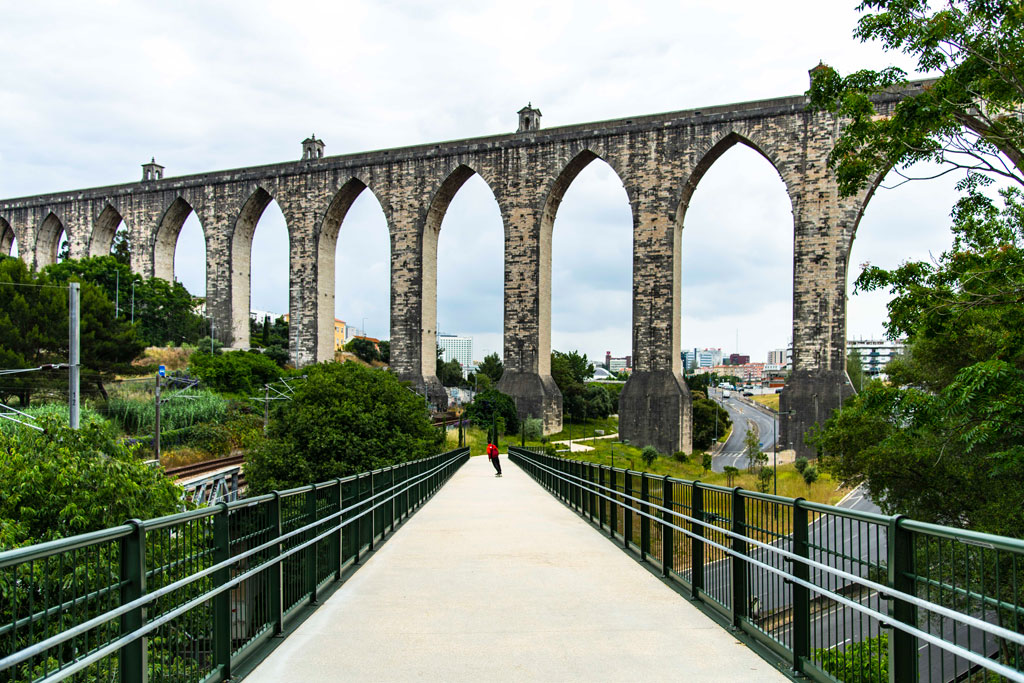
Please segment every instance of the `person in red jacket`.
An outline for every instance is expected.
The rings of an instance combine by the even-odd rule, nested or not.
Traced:
[[[500,477],[502,476],[499,458],[499,451],[497,446],[489,442],[486,451],[489,459],[496,471],[496,475],[494,476]]]

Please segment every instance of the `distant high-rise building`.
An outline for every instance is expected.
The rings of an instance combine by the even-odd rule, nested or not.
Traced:
[[[776,349],[768,352],[767,363],[771,365],[784,366],[786,363],[786,349]]]
[[[847,354],[854,350],[858,351],[861,361],[862,369],[865,375],[882,379],[886,378],[884,371],[887,364],[895,357],[903,353],[905,349],[905,340],[894,341],[884,340],[847,340]]]
[[[695,370],[699,368],[706,368],[722,364],[723,353],[720,348],[716,349],[709,348],[701,349],[696,348],[682,352],[682,358],[685,371]]]
[[[630,372],[632,369],[632,357],[628,355],[623,357],[612,357],[610,351],[606,351],[605,361],[604,366],[609,372],[614,374],[620,372]]]
[[[465,376],[467,368],[473,364],[472,360],[473,352],[473,338],[441,333],[437,337],[438,346],[442,349],[442,360],[448,362],[453,359],[457,360],[462,368]]]
[[[729,357],[729,365],[744,365],[750,363],[750,355],[742,355],[738,353],[732,353]]]

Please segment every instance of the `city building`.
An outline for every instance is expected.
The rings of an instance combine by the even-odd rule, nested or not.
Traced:
[[[287,314],[284,315],[268,311],[254,309],[250,311],[250,319],[261,324],[269,317],[272,324],[279,318],[284,316],[287,321]]]
[[[847,340],[847,354],[855,350],[859,353],[863,372],[867,376],[871,378],[886,379],[885,366],[895,357],[903,353],[905,349],[905,340],[890,341],[886,340]]]
[[[632,368],[632,356],[628,355],[623,357],[613,357],[610,351],[606,351],[605,362],[605,367],[612,375],[622,372],[631,372]]]
[[[453,359],[458,361],[463,370],[464,377],[468,368],[473,365],[473,338],[441,333],[437,337],[437,342],[442,351],[442,360],[447,363]]]
[[[750,363],[750,356],[737,353],[733,353],[729,355],[729,365],[744,365]]]
[[[346,344],[346,332],[347,326],[345,321],[335,318],[334,331],[334,346],[335,350],[341,349]]]
[[[781,367],[787,365],[787,353],[786,349],[776,349],[768,352],[767,363],[771,365],[777,365]]]
[[[708,368],[722,364],[723,353],[720,348],[715,349],[709,348],[701,349],[696,348],[682,352],[682,356],[684,371],[689,372],[701,368]]]

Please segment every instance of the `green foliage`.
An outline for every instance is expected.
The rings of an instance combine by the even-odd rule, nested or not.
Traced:
[[[744,437],[744,448],[748,458],[750,472],[763,467],[767,464],[767,454],[761,451],[758,435],[755,427],[751,425],[747,430]]]
[[[1021,169],[1024,158],[1024,121],[1018,116],[1024,101],[1020,75],[1024,60],[1024,13],[1017,2],[978,0],[952,0],[938,5],[921,0],[865,0],[858,9],[876,11],[861,17],[855,35],[862,40],[881,40],[883,47],[916,57],[919,72],[939,75],[937,81],[916,95],[899,101],[891,117],[878,116],[871,96],[908,83],[905,71],[891,67],[880,71],[860,70],[844,78],[828,66],[816,70],[809,93],[812,107],[836,114],[849,120],[828,160],[836,173],[842,194],[851,196],[896,166],[908,166],[919,160],[931,160],[965,172],[965,184],[975,186],[992,177],[1003,177],[1024,185]]]
[[[569,420],[580,421],[590,418],[605,418],[617,409],[617,392],[614,397],[605,385],[594,383],[587,385],[587,380],[593,377],[594,367],[588,360],[585,354],[581,356],[575,351],[566,354],[555,350],[551,359],[552,375],[563,396],[563,412]]]
[[[263,393],[264,385],[282,377],[282,370],[273,360],[257,352],[236,351],[212,355],[201,349],[189,358],[189,370],[192,375],[199,378],[205,386],[215,391],[244,396],[251,396]]]
[[[130,266],[131,258],[131,245],[129,232],[125,227],[115,232],[112,240],[111,249],[111,255],[118,263],[126,266]]]
[[[437,364],[436,375],[444,387],[456,387],[461,386],[464,382],[461,364],[454,358],[447,362],[438,360]]]
[[[490,380],[492,384],[496,384],[502,377],[504,368],[501,360],[496,352],[492,352],[484,357],[478,368],[478,373],[487,376]]]
[[[641,448],[641,457],[646,466],[650,467],[659,456],[660,454],[655,447],[648,445]]]
[[[256,320],[250,319],[250,346],[254,348],[261,348],[264,355],[282,368],[290,362],[288,324],[284,317],[280,316],[272,322],[268,318],[263,320]],[[199,344],[199,348],[209,348],[209,338],[206,338],[206,345]]]
[[[378,345],[380,360],[385,363],[390,364],[390,344],[389,340],[383,340],[378,343]]]
[[[840,681],[855,681],[865,683],[888,683],[888,637],[886,633],[879,636],[846,644],[843,648],[817,649],[814,654],[814,659],[824,671]]]
[[[23,429],[9,433],[0,429],[0,489],[6,493],[0,497],[0,548],[7,549],[115,526],[131,518],[153,518],[178,511],[181,504],[181,489],[166,479],[160,471],[145,465],[134,447],[125,446],[108,426],[92,421],[77,431],[60,426],[59,420],[52,416],[44,419],[45,432]]]
[[[702,469],[704,476],[712,469],[713,459],[711,453],[706,452],[702,454],[701,463]]]
[[[214,392],[207,390],[192,390],[174,391],[165,388],[162,395],[167,400],[161,404],[161,432],[181,429],[202,423],[222,422],[228,413],[228,401]],[[122,398],[114,397],[107,402],[108,415],[128,434],[139,435],[152,434],[155,430],[155,399]]]
[[[64,261],[47,267],[45,271],[55,283],[64,284],[72,280],[91,283],[103,291],[107,299],[119,302],[118,317],[124,321],[131,321],[133,308],[138,337],[144,344],[152,346],[177,345],[197,342],[207,330],[207,322],[194,311],[194,298],[179,282],[170,283],[159,278],[145,278],[132,272],[128,263],[120,261],[115,255]],[[134,308],[131,302],[134,294]]]
[[[291,401],[281,402],[275,409],[269,426],[267,443],[251,452],[246,467],[247,483],[254,494],[353,474],[436,454],[442,447],[444,435],[432,426],[422,399],[389,372],[349,362],[344,364],[328,363],[307,367],[308,380],[297,387]]]
[[[715,442],[716,438],[726,433],[732,423],[731,418],[727,410],[714,401],[703,397],[698,394],[693,395],[693,446],[698,449],[705,450],[710,448]]]
[[[1024,393],[1024,310],[1019,303],[1024,292],[1024,194],[1013,188],[1002,191],[1003,206],[972,191],[960,199],[953,214],[954,247],[933,262],[906,263],[891,271],[868,267],[857,280],[858,289],[888,289],[894,296],[889,305],[889,335],[908,335],[907,353],[887,366],[892,386],[873,381],[810,436],[826,469],[850,484],[866,482],[869,493],[886,513],[901,513],[926,521],[1017,537],[1024,536],[1024,517],[1017,493],[1024,487],[1024,408],[1017,399]]]
[[[344,348],[345,350],[355,354],[358,358],[368,363],[380,360],[380,355],[378,349],[375,344],[367,339],[359,337],[355,337],[346,344]]]
[[[541,439],[543,435],[543,420],[536,418],[527,418],[522,421],[521,429],[523,434],[527,440],[535,441]]]
[[[795,458],[794,464],[795,468],[798,472],[802,474],[808,466],[809,462],[807,458],[803,457]]]
[[[0,367],[21,368],[68,361],[68,293],[59,287],[67,282],[62,280],[57,287],[48,272],[31,273],[20,259],[4,259],[0,264]],[[130,362],[140,354],[145,346],[137,337],[134,329],[126,321],[115,319],[113,306],[100,288],[84,281],[81,287],[80,309],[81,317],[80,341],[83,385],[83,394],[93,388],[105,397],[104,383],[116,373],[131,371]],[[6,379],[0,400],[18,397],[22,406],[30,403],[32,387],[40,384],[40,374]],[[14,283],[33,286],[10,286],[3,283]]]
[[[467,408],[465,414],[467,418],[477,426],[487,429],[499,418],[504,418],[506,434],[517,434],[519,430],[519,422],[516,407],[514,401],[511,397],[492,388],[478,393],[471,404]]]
[[[863,390],[864,378],[863,366],[859,350],[855,349],[851,349],[848,353],[847,358],[847,374],[853,387],[857,391]]]
[[[739,469],[733,466],[725,466],[723,470],[727,477],[727,484],[730,488],[734,485],[735,479],[739,473]]]
[[[35,418],[40,421],[61,426],[69,426],[69,408],[67,403],[51,402],[28,407],[21,411]],[[80,407],[80,427],[94,425],[105,427],[107,423],[106,419],[91,407],[84,405]],[[0,419],[0,432],[6,432],[10,435],[30,428],[24,426],[7,419]],[[22,419],[19,415],[13,416]]]
[[[681,463],[685,463],[689,461],[689,455],[682,451],[676,451],[672,457],[677,461]]]
[[[819,478],[819,472],[816,465],[809,465],[800,472],[808,488]]]
[[[767,467],[761,467],[757,474],[757,488],[759,492],[766,493],[771,489],[774,475],[774,469]]]

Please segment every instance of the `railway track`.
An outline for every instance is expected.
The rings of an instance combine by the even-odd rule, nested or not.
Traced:
[[[166,475],[173,479],[177,479],[190,478],[210,472],[214,472],[223,468],[244,463],[246,457],[240,454],[212,460],[205,461],[179,467],[171,468],[165,470]]]

